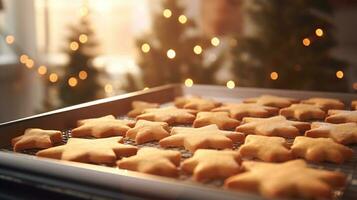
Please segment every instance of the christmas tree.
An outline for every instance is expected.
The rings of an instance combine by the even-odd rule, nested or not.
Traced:
[[[219,58],[208,64],[204,64],[204,58],[203,54],[206,48],[212,47],[209,39],[199,34],[195,34],[197,27],[195,23],[184,15],[184,8],[180,5],[178,0],[164,0],[162,3],[162,12],[154,14],[152,32],[143,36],[137,40],[137,45],[140,52],[138,63],[141,69],[143,80],[145,87],[150,87],[170,83],[182,83],[186,81],[187,85],[191,85],[194,83],[200,83],[211,84],[215,82],[215,76],[216,72],[219,68]]]
[[[323,90],[346,91],[347,87],[346,81],[343,77],[343,71],[345,71],[346,63],[331,56],[331,49],[336,45],[333,35],[334,27],[331,21],[333,10],[328,1],[324,0],[316,0],[312,1],[308,0],[291,1],[277,0],[255,0],[249,2],[246,7],[247,16],[257,28],[255,35],[245,36],[237,38],[238,44],[233,50],[234,60],[234,72],[236,76],[236,80],[240,86],[266,87],[295,89],[316,90]]]

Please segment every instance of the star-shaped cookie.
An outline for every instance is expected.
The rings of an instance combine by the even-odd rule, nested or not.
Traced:
[[[148,147],[144,147],[138,151],[137,155],[122,159],[117,162],[118,168],[141,172],[151,174],[162,176],[175,177],[178,175],[178,170],[177,168],[180,164],[181,155],[180,152],[171,150],[161,150],[156,148]]]
[[[176,98],[174,103],[176,107],[180,108],[191,109],[201,111],[209,111],[221,105],[222,104],[211,99],[207,99],[195,96],[192,97],[178,97]]]
[[[320,138],[318,137],[330,138],[334,140],[335,142],[340,143],[345,145],[357,143],[357,123],[353,123],[353,122],[349,123],[337,124],[323,123],[317,122],[313,122],[311,126],[312,129],[305,132],[305,135],[309,137]]]
[[[121,120],[115,119],[115,117],[111,115],[110,115],[102,117],[89,119],[79,120],[77,123],[78,127],[72,130],[71,133],[73,137],[83,137],[92,136],[96,138],[100,138],[114,136],[119,136],[117,135],[123,136],[135,123],[135,121],[129,120]]]
[[[275,107],[266,106],[258,104],[252,103],[235,103],[237,104],[229,103],[231,104],[226,104],[220,107],[216,108],[211,111],[215,112],[222,111],[229,112],[231,117],[240,120],[245,117],[269,117],[278,114],[279,109]]]
[[[280,110],[279,114],[285,116],[285,117],[294,119],[302,121],[318,120],[322,120],[324,119],[326,114],[319,106],[306,104],[292,104],[290,107],[284,108]]]
[[[106,164],[110,164],[123,157],[135,155],[137,151],[137,147],[129,145],[121,144],[123,137],[109,137],[111,138],[92,139],[74,138],[70,138],[67,143],[67,144],[39,151],[36,155],[40,157],[44,157],[62,160],[81,162],[85,163]]]
[[[169,136],[169,127],[167,123],[165,122],[155,122],[143,120],[138,120],[134,128],[129,129],[126,134],[126,137],[133,139],[138,144],[142,144],[148,142],[157,140],[161,140],[161,139]]]
[[[325,111],[327,111],[330,109],[344,109],[345,106],[343,102],[337,99],[329,98],[309,98],[311,99],[302,100],[301,103],[303,104],[307,104],[319,106],[321,108]]]
[[[355,100],[351,102],[351,107],[353,110],[357,110],[357,100]]]
[[[226,112],[199,112],[193,124],[194,127],[197,128],[213,124],[215,124],[217,125],[219,129],[226,130],[230,130],[235,128],[239,125],[239,121],[235,119],[229,117],[229,114]]]
[[[342,123],[353,122],[357,123],[357,109],[356,111],[340,110],[329,110],[328,112],[328,116],[325,120],[326,122],[333,123]]]
[[[258,193],[267,198],[293,198],[316,199],[330,199],[333,195],[333,189],[344,186],[346,182],[346,176],[339,172],[308,168],[306,164],[303,160],[294,160],[278,164],[250,161],[243,162],[243,166],[246,172],[228,178],[225,182],[225,188],[254,193]]]
[[[253,98],[249,98],[242,101],[245,103],[255,103],[266,106],[270,106],[274,107],[281,108],[287,107],[294,103],[296,103],[299,101],[297,100],[292,98],[275,96],[271,95],[261,95],[263,96]]]
[[[225,150],[221,151],[217,150],[199,149],[194,153],[193,157],[187,159],[182,163],[181,168],[185,171],[189,173],[193,173],[194,180],[202,182],[211,180],[216,179],[224,179],[237,173],[241,171],[240,165],[241,161],[239,153],[237,151]]]
[[[336,163],[342,163],[349,159],[353,156],[353,150],[345,146],[335,142],[330,138],[315,138],[300,136],[295,138],[293,145],[291,147],[292,152],[295,157],[303,158],[309,161],[317,162],[328,161]]]
[[[127,114],[129,118],[130,117],[135,118],[137,116],[143,113],[144,110],[150,108],[158,108],[159,106],[160,105],[156,103],[152,103],[143,101],[133,101],[132,103],[132,107],[133,109]]]
[[[35,128],[28,128],[30,129],[26,129],[23,135],[13,138],[11,142],[13,147],[13,149],[15,152],[28,149],[36,149],[34,148],[43,149],[48,148],[53,146],[57,143],[60,143],[62,140],[62,135],[61,131],[53,130],[46,130]]]
[[[270,162],[280,162],[290,160],[292,159],[292,155],[287,142],[284,138],[280,137],[272,137],[257,135],[248,135],[245,139],[244,144],[239,148],[239,152],[242,157],[257,158],[263,161]]]
[[[241,133],[230,131],[223,131],[218,129],[217,125],[210,125],[204,127],[198,128],[174,127],[171,131],[171,136],[165,138],[160,140],[159,144],[163,147],[183,147],[191,152],[193,152],[199,149],[206,149],[210,148],[215,149],[221,149],[232,148],[234,142],[242,142],[245,136]]]
[[[276,116],[275,117],[265,118],[248,118],[250,117],[243,118],[243,124],[237,127],[235,131],[241,132],[247,134],[261,135],[268,136],[278,136],[286,138],[292,138],[298,136],[301,132],[303,133],[310,128],[310,124],[305,122],[300,122],[287,120],[284,116]]]
[[[195,119],[195,114],[198,112],[193,110],[187,109],[181,109],[173,107],[166,107],[162,108],[159,108],[145,109],[143,113],[135,118],[138,120],[143,119],[143,120],[154,121],[165,122],[169,124],[169,125],[176,124],[188,124],[192,123]]]

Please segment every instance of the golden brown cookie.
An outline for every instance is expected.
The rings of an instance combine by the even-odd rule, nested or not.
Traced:
[[[241,160],[238,151],[225,150],[221,151],[216,150],[200,149],[194,152],[193,157],[187,159],[182,163],[181,168],[185,171],[189,173],[193,173],[194,180],[201,182],[207,181],[215,179],[224,179],[240,172],[240,166]]]
[[[286,138],[292,138],[300,135],[310,128],[310,124],[305,122],[300,122],[287,120],[284,116],[276,116],[275,117],[265,118],[248,118],[250,117],[243,118],[243,124],[237,127],[235,131],[241,132],[247,134],[251,134],[269,136],[278,136]]]
[[[351,106],[352,110],[357,110],[357,100],[355,100],[351,102]]]
[[[79,162],[87,163],[104,164],[110,164],[123,157],[135,155],[137,151],[137,147],[130,145],[121,144],[123,137],[109,137],[111,138],[92,139],[74,138],[70,138],[67,143],[67,144],[39,151],[36,155],[40,157],[44,157],[62,160],[72,161]]]
[[[35,128],[28,128],[30,129],[26,129],[23,135],[13,138],[11,142],[13,147],[13,150],[17,152],[18,151],[29,149],[43,149],[48,148],[53,146],[57,143],[60,143],[62,140],[62,135],[61,131],[53,130],[46,130]]]
[[[161,150],[156,148],[148,147],[144,147],[138,151],[137,155],[122,159],[117,162],[118,168],[124,169],[141,172],[155,175],[171,177],[176,177],[178,174],[178,170],[177,168],[180,164],[181,155],[180,152],[171,150]]]
[[[191,152],[193,152],[199,149],[209,149],[207,148],[216,149],[221,149],[232,148],[234,142],[242,142],[245,136],[241,133],[230,131],[223,131],[218,129],[217,125],[210,125],[204,127],[198,128],[176,127],[172,128],[171,132],[171,136],[165,138],[160,140],[159,144],[163,147],[183,147]]]
[[[194,127],[197,128],[213,124],[215,124],[217,125],[219,129],[226,130],[230,130],[235,128],[239,125],[239,121],[235,119],[229,117],[229,114],[226,112],[199,112],[193,124]]]
[[[291,104],[299,102],[298,100],[292,98],[275,96],[271,95],[261,95],[263,96],[253,98],[249,98],[242,101],[245,103],[254,103],[266,106],[271,106],[273,107],[282,108],[290,106]]]
[[[129,120],[119,120],[115,119],[115,117],[111,115],[110,115],[102,117],[89,119],[79,120],[77,123],[78,127],[73,129],[71,133],[73,137],[83,137],[92,136],[96,138],[100,138],[114,136],[124,136],[128,129],[129,130],[135,123],[135,121]]]
[[[357,123],[357,109],[356,111],[340,110],[329,110],[328,112],[328,116],[325,120],[326,122],[333,123],[344,123],[353,122]]]
[[[239,148],[239,152],[242,157],[257,158],[263,161],[270,162],[279,162],[286,161],[292,159],[292,155],[287,142],[284,138],[280,137],[272,137],[257,135],[248,135],[245,139],[244,144]]]
[[[241,103],[235,104],[229,103],[231,104],[226,104],[220,107],[216,108],[211,111],[215,112],[219,112],[223,111],[225,112],[229,112],[231,117],[240,120],[245,117],[268,117],[279,114],[278,113],[279,109],[275,107],[265,106],[259,104],[251,103]]]
[[[309,168],[303,160],[294,160],[278,164],[250,161],[244,161],[243,166],[246,172],[228,178],[225,182],[225,187],[227,188],[245,192],[258,193],[267,198],[289,198],[324,199],[329,199],[333,197],[333,189],[344,186],[346,182],[346,176],[339,172],[335,172],[324,170]]]
[[[302,100],[301,103],[303,104],[307,104],[319,106],[321,108],[325,111],[327,111],[330,109],[344,109],[345,106],[343,102],[337,99],[329,98],[308,98],[310,99]]]
[[[138,120],[134,128],[129,129],[126,133],[126,137],[133,139],[138,144],[142,144],[148,142],[157,140],[161,140],[161,139],[169,136],[169,127],[167,123],[165,122],[154,122],[143,120]]]
[[[330,138],[313,138],[302,136],[300,136],[295,138],[293,145],[291,147],[292,152],[295,157],[303,158],[309,161],[317,162],[328,161],[336,163],[341,163],[352,158],[353,154],[353,150],[345,146],[335,142]]]
[[[221,105],[222,104],[211,99],[202,98],[200,97],[194,96],[192,97],[177,97],[174,102],[175,106],[179,108],[191,109],[201,111],[209,111]]]
[[[292,104],[290,107],[284,108],[280,110],[279,114],[285,116],[285,117],[303,121],[318,120],[322,120],[324,119],[326,114],[319,106],[306,104]]]
[[[313,122],[311,126],[312,129],[305,132],[305,136],[316,138],[322,137],[326,138],[330,138],[334,140],[335,142],[340,143],[345,145],[349,144],[353,144],[357,143],[357,123],[350,122],[352,123],[334,124],[317,122]]]
[[[152,103],[143,101],[133,101],[132,104],[132,110],[126,114],[130,117],[134,118],[139,115],[142,114],[145,109],[152,108],[158,108],[159,106],[160,105],[156,103]]]
[[[140,115],[136,117],[137,120],[144,119],[144,120],[153,121],[165,122],[169,124],[169,125],[176,124],[188,124],[192,123],[195,119],[195,115],[198,111],[187,109],[181,109],[173,107],[167,107],[163,108],[159,108],[145,109],[143,114]]]

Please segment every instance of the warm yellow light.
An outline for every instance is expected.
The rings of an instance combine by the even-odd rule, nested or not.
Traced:
[[[192,87],[193,85],[193,80],[189,78],[185,80],[185,86],[188,87]]]
[[[12,35],[7,35],[5,39],[6,43],[9,44],[13,44],[15,40],[15,37]]]
[[[70,87],[74,87],[78,84],[78,80],[74,77],[72,77],[68,79],[68,84]]]
[[[58,80],[58,75],[55,73],[51,73],[49,76],[49,81],[53,83],[57,82]]]
[[[199,55],[200,54],[202,53],[202,47],[199,45],[195,45],[197,46],[194,46],[193,50],[195,54]]]
[[[352,86],[354,90],[357,90],[357,82],[354,82]]]
[[[148,90],[149,88],[150,87],[146,87],[142,90]]]
[[[106,84],[104,88],[105,92],[108,93],[112,93],[113,91],[113,86],[110,84]]]
[[[169,49],[167,52],[167,56],[170,60],[171,59],[175,58],[176,54],[176,53],[173,49]]]
[[[315,31],[316,36],[321,37],[322,37],[324,33],[322,29],[321,28],[317,28]]]
[[[85,71],[83,70],[79,72],[79,79],[84,80],[88,77],[88,73]]]
[[[141,49],[144,53],[148,53],[149,52],[151,48],[149,44],[145,43],[143,45],[142,43]]]
[[[79,39],[80,42],[82,43],[86,43],[88,40],[88,36],[85,34],[80,34]]]
[[[172,15],[172,11],[169,9],[164,9],[163,14],[164,17],[166,18],[170,18]]]
[[[211,40],[211,44],[214,46],[218,46],[220,43],[220,42],[219,38],[215,37],[214,36]]]
[[[336,76],[338,79],[342,79],[344,76],[344,75],[343,71],[340,70],[336,72]]]
[[[188,20],[186,16],[185,15],[181,15],[178,17],[178,21],[182,24],[185,24],[187,21]]]
[[[33,67],[34,65],[34,61],[31,59],[27,59],[25,64],[28,69],[29,67],[29,69]]]
[[[45,75],[47,72],[47,67],[43,65],[39,66],[38,70],[37,68],[38,74],[43,75]]]
[[[20,62],[23,64],[25,64],[27,61],[29,57],[27,55],[23,54],[20,56]]]
[[[233,80],[229,80],[228,82],[227,80],[226,86],[227,88],[232,89],[235,87],[235,82]]]
[[[90,10],[86,7],[85,6],[81,7],[79,11],[80,15],[80,16],[84,17],[88,15],[89,11]]]
[[[308,46],[310,46],[311,42],[309,38],[304,38],[302,41],[303,45],[307,47]]]
[[[275,72],[271,72],[270,74],[270,78],[273,80],[277,80],[279,76],[277,72],[273,71]]]
[[[78,42],[74,41],[70,43],[70,48],[73,52],[74,51],[78,50],[79,46]]]

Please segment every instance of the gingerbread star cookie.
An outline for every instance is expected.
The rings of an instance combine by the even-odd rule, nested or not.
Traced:
[[[28,128],[30,129],[26,129],[23,135],[13,138],[11,142],[13,147],[13,149],[15,152],[28,149],[43,149],[51,147],[55,145],[56,143],[60,143],[62,140],[62,135],[61,131],[53,130],[46,130],[35,128]]]
[[[353,110],[357,110],[357,100],[355,100],[351,102],[351,107]]]
[[[236,151],[226,150],[220,151],[216,150],[200,149],[194,153],[193,157],[187,159],[182,163],[181,168],[185,171],[189,173],[193,173],[193,177],[195,181],[203,182],[208,181],[214,179],[224,179],[237,173],[241,171],[240,165],[241,161],[239,153]]]
[[[167,123],[165,122],[154,122],[143,120],[138,120],[134,128],[129,129],[126,134],[126,137],[133,139],[138,144],[142,144],[148,142],[157,140],[161,140],[161,139],[169,136],[169,127]]]
[[[309,137],[320,138],[318,137],[330,138],[334,140],[335,142],[340,143],[345,145],[357,143],[357,123],[353,123],[333,124],[327,123],[313,122],[311,126],[311,130],[305,132],[305,135]]]
[[[327,111],[330,109],[344,109],[345,106],[343,102],[337,99],[329,98],[309,98],[311,99],[302,100],[301,103],[304,104],[309,104],[318,106],[324,110]]]
[[[272,137],[257,135],[248,135],[245,139],[244,144],[239,148],[239,152],[242,157],[257,158],[263,161],[270,162],[279,162],[286,161],[292,159],[292,155],[287,142],[284,138],[280,137]]]
[[[267,198],[293,198],[316,199],[331,199],[333,196],[333,189],[343,187],[346,182],[346,176],[339,172],[309,168],[303,160],[294,160],[278,164],[250,161],[243,162],[243,166],[246,172],[228,178],[225,182],[225,188],[254,193],[258,193]]]
[[[39,151],[36,155],[40,157],[44,157],[62,160],[81,162],[85,163],[106,164],[110,164],[123,157],[135,155],[137,151],[137,147],[129,145],[121,144],[123,137],[109,137],[111,138],[92,139],[74,138],[70,138],[67,143],[67,144]]]
[[[300,136],[295,138],[293,145],[291,147],[292,152],[295,157],[303,158],[309,161],[317,162],[328,161],[340,164],[349,159],[353,156],[353,150],[345,146],[335,142],[330,138],[313,138],[302,136]]]
[[[274,107],[281,108],[287,107],[294,103],[296,103],[299,101],[297,100],[292,98],[275,96],[271,95],[261,95],[263,96],[253,98],[249,98],[242,101],[245,103],[255,103],[266,106],[270,106]]]
[[[115,117],[111,115],[110,115],[98,118],[86,119],[77,121],[78,128],[73,129],[71,133],[73,137],[81,137],[92,136],[96,138],[100,138],[114,136],[119,136],[117,135],[123,136],[135,123],[135,121],[129,120],[121,120],[115,119]]]
[[[287,120],[284,116],[274,116],[276,117],[264,118],[251,118],[249,117],[243,118],[243,124],[237,127],[235,131],[241,132],[247,134],[251,134],[269,136],[278,136],[286,138],[292,138],[297,136],[304,132],[310,128],[310,124],[305,122],[300,122]]]
[[[175,127],[171,130],[171,136],[165,138],[160,140],[159,144],[163,147],[183,147],[191,152],[193,152],[199,149],[206,149],[210,148],[215,149],[221,149],[232,148],[234,143],[243,141],[244,135],[241,133],[230,131],[223,131],[218,129],[217,125],[211,125],[199,128]]]
[[[132,107],[133,109],[127,114],[129,118],[130,117],[135,118],[137,116],[143,113],[144,110],[150,108],[158,108],[159,106],[159,104],[155,103],[151,103],[143,101],[133,101],[132,103]]]
[[[191,109],[201,111],[209,111],[221,105],[222,104],[211,99],[207,99],[195,96],[193,97],[177,97],[174,102],[175,106],[179,108]]]
[[[324,119],[326,114],[325,113],[319,106],[306,104],[292,104],[290,107],[284,108],[280,110],[279,114],[285,116],[285,117],[303,121],[318,120],[322,120]]]
[[[178,174],[178,170],[177,168],[180,164],[181,155],[180,152],[171,150],[161,150],[156,148],[148,147],[144,147],[138,151],[137,155],[126,158],[124,158],[117,162],[118,168],[124,169],[141,172],[155,175],[171,177],[176,177]]]
[[[230,130],[235,128],[239,125],[239,121],[235,119],[229,117],[229,114],[226,112],[199,112],[194,122],[193,121],[193,126],[196,128],[206,126],[211,124],[215,124],[217,125],[219,129],[226,130]]]
[[[329,110],[328,112],[328,116],[325,120],[326,122],[333,123],[342,123],[353,122],[357,123],[357,109],[356,111],[340,110]]]
[[[229,112],[231,117],[240,120],[245,117],[269,117],[278,114],[279,109],[274,107],[259,105],[261,104],[249,103],[240,103],[236,104],[230,103],[232,104],[226,104],[220,107],[216,108],[211,111],[216,112],[222,111],[226,112]]]
[[[188,124],[192,123],[195,119],[195,115],[198,111],[187,109],[181,109],[173,107],[165,107],[163,108],[159,108],[145,109],[143,113],[135,118],[138,120],[143,119],[145,120],[152,121],[166,122],[170,125],[175,124]]]

